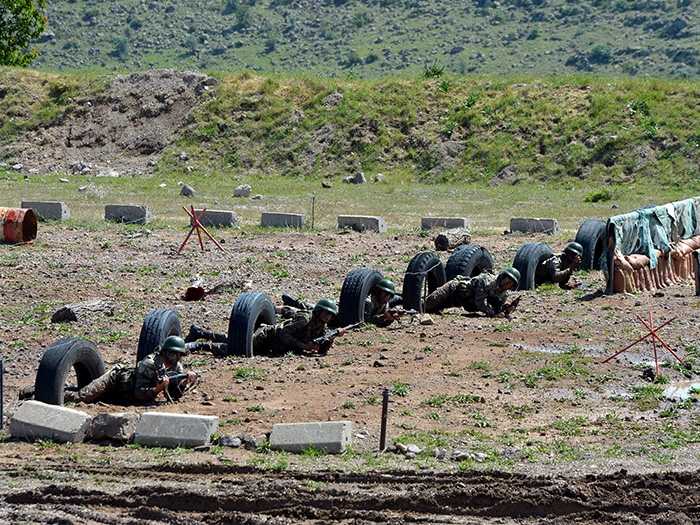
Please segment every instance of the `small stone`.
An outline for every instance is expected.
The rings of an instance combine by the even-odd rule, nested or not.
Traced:
[[[409,444],[407,447],[407,451],[408,453],[419,454],[423,451],[422,450],[418,445],[414,444]]]
[[[236,188],[235,188],[233,196],[236,197],[250,197],[251,193],[251,186],[247,184],[242,184],[244,185],[240,185]]]
[[[223,448],[224,447],[239,448],[243,443],[239,438],[232,436],[222,436],[219,438],[219,442]]]
[[[180,194],[182,196],[188,197],[192,197],[196,195],[196,193],[195,189],[190,186],[186,184],[184,184],[181,189]]]

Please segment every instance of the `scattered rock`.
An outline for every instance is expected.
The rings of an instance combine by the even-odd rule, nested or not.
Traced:
[[[180,193],[181,196],[189,197],[193,197],[197,194],[196,193],[195,189],[190,186],[186,184],[182,186]]]
[[[242,444],[242,440],[238,437],[231,436],[227,435],[222,435],[219,440],[219,445],[234,448],[239,448]]]
[[[247,184],[243,184],[235,188],[233,196],[236,197],[250,197],[251,193],[251,186]]]
[[[94,315],[101,313],[108,316],[114,316],[114,303],[108,299],[97,298],[89,301],[63,306],[52,315],[51,322],[56,323],[80,321],[85,321],[94,317]]]
[[[518,173],[518,164],[512,164],[505,167],[498,172],[491,180],[491,186],[501,186],[514,184],[516,180]]]

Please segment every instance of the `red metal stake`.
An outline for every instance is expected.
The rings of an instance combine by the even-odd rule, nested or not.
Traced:
[[[650,310],[649,315],[649,323],[645,322],[641,317],[637,316],[637,318],[650,332],[608,358],[601,362],[605,363],[647,338],[652,337],[656,370],[656,376],[660,375],[658,360],[658,356],[656,344],[657,339],[682,365],[683,362],[673,351],[660,337],[657,332],[662,328],[676,319],[675,317],[667,321],[654,330],[652,313]]]
[[[653,335],[655,339],[657,339],[682,365],[684,363],[683,362],[673,350],[657,335],[658,329],[652,332]],[[645,321],[638,317],[637,315],[638,318],[647,328],[651,329],[650,327],[646,325]],[[675,320],[675,318],[673,318],[668,322]]]
[[[191,206],[191,211],[183,206],[183,210],[189,215],[193,222],[193,226],[186,237],[184,241],[178,250],[178,255],[179,255],[192,234],[196,229],[201,250],[204,251],[203,241],[201,235],[200,228],[209,238],[222,252],[226,253],[225,249],[217,242],[201,223],[200,220],[206,210],[205,207],[197,217],[193,206]]]

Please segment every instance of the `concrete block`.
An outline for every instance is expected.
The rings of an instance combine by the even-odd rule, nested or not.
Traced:
[[[293,423],[283,424],[274,424],[270,436],[270,447],[275,450],[281,450],[298,453],[311,447],[317,450],[335,454],[343,453],[347,447],[352,445],[352,423],[348,421],[334,421],[330,422]]]
[[[87,414],[73,409],[58,405],[52,405],[33,400],[29,400],[22,403],[10,421],[9,430],[13,438],[35,441],[41,439],[52,440],[56,442],[80,442],[84,440],[90,427],[91,417]]]
[[[382,233],[387,231],[387,224],[381,217],[367,216],[338,216],[338,227],[341,229],[348,227],[358,231],[372,231]]]
[[[70,211],[66,204],[62,202],[52,202],[30,201],[22,201],[22,208],[31,208],[34,212],[36,216],[40,221],[53,220],[62,221],[70,218]]]
[[[104,413],[96,415],[92,420],[91,424],[90,433],[92,439],[97,440],[106,439],[123,442],[129,442],[133,438],[139,419],[139,415],[135,412],[124,412],[122,413]]]
[[[302,228],[306,221],[306,216],[301,214],[280,213],[270,212],[263,212],[261,218],[261,227],[279,227]]]
[[[218,417],[187,414],[148,412],[142,415],[134,435],[134,443],[146,446],[179,447],[177,446],[190,447],[203,446],[209,444],[212,436],[218,429]]]
[[[240,227],[240,219],[234,212],[225,210],[209,210],[207,209],[199,220],[203,227]],[[199,218],[202,213],[202,210],[195,209],[195,216]],[[194,225],[193,219],[190,219],[190,226]]]
[[[437,228],[446,228],[450,229],[457,228],[461,228],[470,229],[470,225],[466,218],[460,218],[454,217],[450,218],[444,217],[425,217],[421,219],[421,230],[427,230]]]
[[[105,220],[126,223],[135,223],[144,225],[150,222],[154,218],[147,206],[129,205],[105,205]]]
[[[537,233],[558,234],[561,232],[560,227],[556,219],[538,218],[511,218],[510,223],[510,231],[513,232],[517,231],[530,233],[531,232]]]

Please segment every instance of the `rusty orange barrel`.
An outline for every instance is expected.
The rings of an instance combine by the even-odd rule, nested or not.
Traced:
[[[33,243],[37,236],[37,219],[34,211],[30,208],[6,208],[0,207],[0,242],[15,244],[29,244]]]

